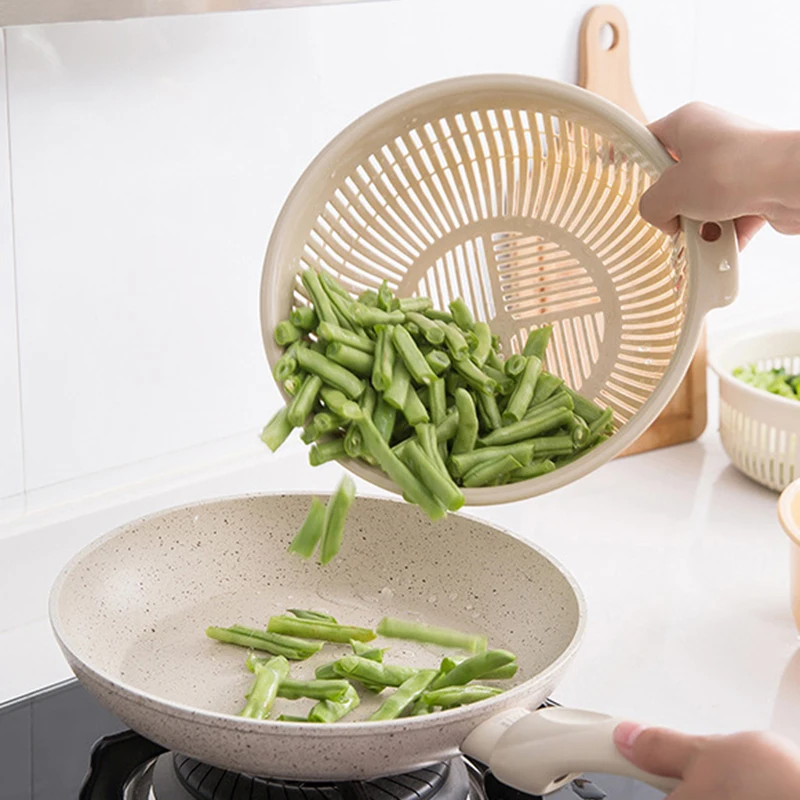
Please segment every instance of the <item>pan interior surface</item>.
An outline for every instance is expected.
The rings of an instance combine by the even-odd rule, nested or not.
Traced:
[[[483,633],[492,647],[515,651],[520,667],[514,686],[538,675],[567,650],[581,628],[581,603],[575,587],[561,569],[538,550],[486,524],[456,514],[432,524],[416,508],[400,502],[358,498],[351,509],[340,556],[325,568],[287,553],[285,549],[303,521],[311,500],[309,495],[264,495],[216,501],[165,512],[125,526],[90,546],[67,566],[54,590],[51,614],[56,633],[70,656],[104,679],[170,707],[233,715],[241,709],[251,676],[244,667],[246,649],[214,642],[204,634],[208,625],[265,627],[269,616],[293,607],[326,611],[343,623],[374,627],[382,616],[391,615]],[[386,662],[435,667],[445,652],[439,648],[379,639],[380,646],[391,646]],[[350,652],[349,645],[326,645],[321,653],[306,662],[292,662],[292,677],[311,678],[315,667]],[[313,701],[280,701],[275,712],[305,715]],[[349,721],[364,720],[381,700],[367,695]]]

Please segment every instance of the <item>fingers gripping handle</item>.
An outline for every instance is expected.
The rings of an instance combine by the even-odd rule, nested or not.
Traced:
[[[463,743],[462,752],[488,765],[497,779],[508,786],[533,795],[543,795],[557,790],[584,772],[596,772],[634,778],[668,794],[679,785],[676,779],[653,775],[637,768],[619,753],[613,741],[613,731],[620,721],[602,714],[563,708],[546,708],[535,712],[513,709],[496,716],[478,726]]]
[[[738,290],[738,244],[734,224],[729,221],[716,224],[720,232],[715,240],[705,240],[701,234],[702,223],[683,217],[682,224],[685,233],[690,265],[698,269],[699,285],[699,298],[704,313],[712,309],[729,305],[736,297]]]

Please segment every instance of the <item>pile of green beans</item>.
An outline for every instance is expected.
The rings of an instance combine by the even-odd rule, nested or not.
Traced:
[[[563,380],[543,370],[543,361],[552,331],[549,325],[530,330],[523,351],[505,360],[488,323],[475,320],[464,300],[454,299],[447,311],[437,310],[427,297],[396,298],[387,282],[354,298],[328,273],[307,269],[301,276],[311,306],[298,306],[275,328],[275,341],[286,350],[274,367],[274,375],[292,399],[265,427],[261,438],[274,452],[295,428],[302,427],[302,440],[311,446],[309,458],[312,466],[343,458],[359,459],[384,471],[409,501],[417,504],[434,520],[464,505],[463,488],[493,486],[536,478],[578,458],[611,435],[613,412],[572,391]],[[335,556],[336,538],[321,548],[323,562]]]
[[[380,721],[426,714],[484,700],[502,692],[502,688],[482,684],[477,681],[509,680],[517,674],[516,655],[506,650],[488,650],[486,637],[451,629],[391,618],[382,619],[375,629],[339,624],[335,618],[322,612],[290,608],[287,614],[270,617],[265,631],[236,625],[229,628],[209,627],[206,632],[211,639],[251,649],[245,663],[254,678],[245,695],[246,704],[239,715],[255,719],[268,719],[276,699],[298,700],[309,699],[316,701],[306,715],[278,715],[278,721],[331,723],[342,719],[361,704],[359,690],[378,695],[391,689],[369,720]],[[471,653],[465,660],[444,657],[437,668],[419,668],[384,662],[388,649],[371,645],[377,634],[388,638],[399,638],[461,650]],[[303,680],[290,676],[290,662],[307,659],[321,650],[325,643],[348,644],[353,652],[317,667],[313,679]],[[269,658],[257,656],[255,650],[269,652]]]

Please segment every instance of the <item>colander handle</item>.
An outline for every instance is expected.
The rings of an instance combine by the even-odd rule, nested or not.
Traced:
[[[738,291],[738,242],[733,222],[713,223],[719,228],[720,234],[713,242],[703,238],[700,231],[705,223],[683,218],[682,222],[690,264],[697,266],[699,281],[699,301],[704,313],[712,309],[727,306],[735,299]]]
[[[487,764],[499,781],[515,789],[534,795],[549,794],[569,783],[585,771],[635,778],[665,793],[671,793],[680,784],[677,779],[658,776],[638,769],[620,754],[613,741],[613,730],[621,721],[603,714],[558,707],[551,707],[532,712],[517,708],[501,713],[478,726],[462,744],[462,752]]]

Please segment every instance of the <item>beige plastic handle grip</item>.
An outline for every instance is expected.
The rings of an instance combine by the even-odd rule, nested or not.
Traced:
[[[729,305],[735,299],[738,292],[738,241],[733,222],[715,223],[721,232],[716,241],[709,241],[703,238],[700,233],[703,223],[682,217],[682,226],[685,233],[690,265],[695,265],[698,270],[699,284],[698,300],[704,313],[712,309]]]
[[[633,765],[619,753],[613,741],[613,730],[621,721],[609,716],[593,712],[554,707],[532,712],[517,708],[501,713],[478,726],[462,744],[462,752],[487,764],[498,780],[515,789],[536,795],[544,795],[557,790],[584,772],[595,772],[634,778],[668,794],[678,787],[678,781],[644,772]]]

